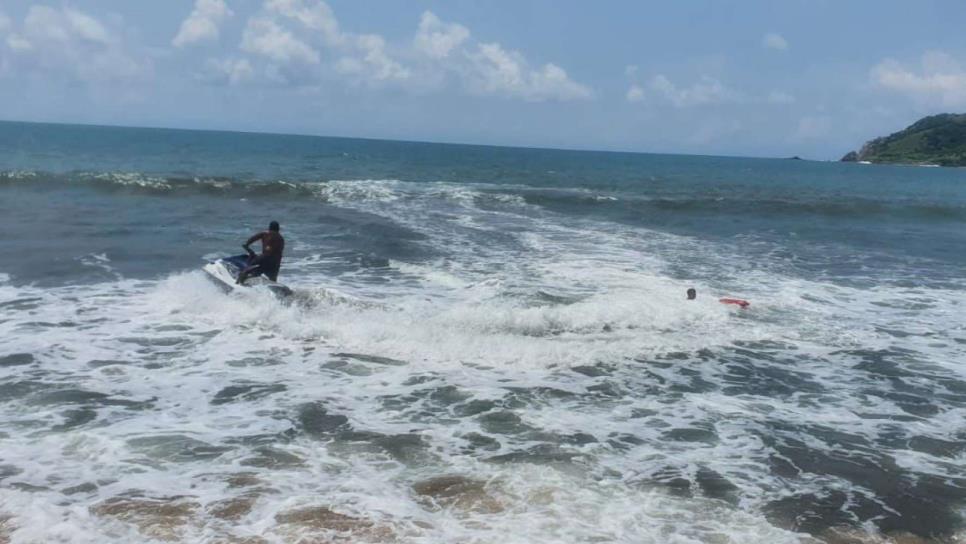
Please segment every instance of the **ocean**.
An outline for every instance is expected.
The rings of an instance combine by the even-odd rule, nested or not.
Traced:
[[[280,135],[0,122],[0,212],[4,231],[0,278],[0,542],[129,542],[672,543],[957,542],[966,530],[966,170],[786,160],[529,149]],[[275,219],[288,243],[279,280],[296,292],[287,299],[253,287],[225,293],[200,270],[206,259],[242,253],[240,244]],[[722,296],[747,299],[747,310],[717,302]]]

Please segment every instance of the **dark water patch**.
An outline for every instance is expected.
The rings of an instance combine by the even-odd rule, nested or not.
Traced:
[[[936,415],[941,411],[940,407],[934,404],[928,399],[918,395],[898,392],[894,391],[887,391],[876,388],[863,388],[857,393],[880,398],[891,401],[902,410],[907,413],[912,415],[926,418]]]
[[[563,449],[556,445],[550,444],[539,444],[525,450],[512,452],[487,458],[485,461],[498,464],[513,463],[530,463],[539,465],[570,464],[576,459],[585,457],[582,454]]]
[[[35,359],[33,355],[29,353],[15,353],[10,355],[0,356],[0,368],[5,367],[10,367],[28,365],[34,363]]]
[[[19,399],[37,393],[47,390],[58,388],[59,385],[39,381],[28,380],[24,381],[18,381],[14,382],[0,383],[0,401],[7,401]]]
[[[706,425],[693,427],[683,427],[675,428],[663,433],[662,438],[666,440],[678,442],[689,442],[702,443],[712,445],[718,443],[718,438],[712,426]]]
[[[62,423],[52,427],[51,430],[59,432],[76,428],[95,420],[97,417],[97,411],[87,408],[68,410],[61,414],[64,419]]]
[[[32,310],[38,308],[43,299],[40,297],[25,297],[27,298],[16,299],[8,301],[0,302],[0,309],[7,311],[21,311]]]
[[[763,339],[757,340],[737,340],[732,343],[733,346],[746,349],[756,353],[764,350],[789,351],[795,351],[799,349],[797,345],[779,340]]]
[[[430,374],[417,374],[409,377],[403,382],[403,385],[409,387],[421,385],[433,382],[439,380],[437,376]]]
[[[834,352],[831,355],[845,355],[858,358],[860,362],[854,365],[853,368],[864,371],[875,377],[892,378],[906,378],[915,376],[915,373],[905,367],[913,362],[906,355],[887,350],[850,350]]]
[[[33,493],[38,492],[45,492],[50,491],[50,487],[36,485],[25,482],[11,482],[4,485],[14,489],[21,491]]]
[[[508,435],[519,434],[527,432],[536,432],[536,429],[524,423],[520,417],[514,412],[504,410],[487,413],[479,417],[479,422],[482,429],[487,432],[493,434]]]
[[[572,392],[557,388],[545,386],[536,386],[532,387],[505,387],[510,393],[504,401],[505,405],[519,405],[528,406],[554,404],[559,401],[576,398],[578,395]]]
[[[447,407],[464,402],[472,397],[472,393],[461,389],[455,386],[449,385],[431,389],[427,399],[432,402],[435,406],[443,407]]]
[[[388,268],[390,265],[390,259],[376,255],[368,254],[370,255],[363,255],[359,256],[359,266],[363,268]]]
[[[459,415],[464,414],[459,406],[472,397],[471,393],[452,385],[444,385],[418,388],[405,395],[383,395],[377,398],[385,409],[410,413],[412,420],[426,421],[437,420],[444,415],[455,413]],[[428,376],[421,376],[414,379],[407,380],[407,385],[418,385],[436,382],[435,378]],[[417,409],[419,413],[414,413]]]
[[[699,371],[687,368],[680,368],[677,373],[686,380],[684,382],[676,381],[668,386],[668,390],[673,393],[706,393],[715,391],[719,389],[719,385],[709,381],[704,378]]]
[[[864,495],[854,496],[841,491],[831,490],[822,495],[807,494],[788,497],[769,503],[764,509],[764,513],[769,522],[787,530],[806,533],[817,536],[837,527],[858,525],[855,515],[847,509],[854,504],[863,505],[869,501]]]
[[[349,376],[360,377],[369,376],[373,374],[373,370],[364,364],[356,364],[348,362],[345,360],[340,359],[326,362],[320,365],[320,368],[337,371],[338,372]]]
[[[656,486],[662,488],[673,496],[688,499],[693,498],[695,491],[694,487],[688,475],[679,467],[665,467],[655,472],[649,479],[639,482],[643,487],[651,487]]]
[[[406,465],[413,466],[420,466],[439,461],[437,457],[429,450],[429,444],[421,435],[414,433],[402,433],[391,435],[369,431],[355,431],[351,430],[338,433],[336,441],[332,443],[332,447],[351,453],[365,453],[377,455],[387,455],[392,459]]]
[[[29,322],[25,322],[17,325],[17,329],[26,333],[33,332],[38,332],[37,329],[62,328],[74,328],[78,326],[78,323],[71,321],[50,322],[44,321],[31,321]]]
[[[547,431],[534,431],[524,435],[525,440],[536,442],[545,442],[560,445],[564,445],[581,446],[600,442],[593,434],[580,432],[570,433],[559,433]]]
[[[128,365],[132,364],[131,362],[122,360],[102,360],[99,359],[95,360],[90,360],[87,364],[93,368],[99,368],[108,366],[119,365]]]
[[[213,405],[218,405],[242,401],[250,401],[257,400],[275,393],[286,391],[288,387],[283,384],[251,384],[247,385],[238,385],[228,386],[219,391],[210,402]]]
[[[712,469],[705,467],[700,467],[696,472],[694,476],[695,482],[700,489],[703,496],[724,501],[737,506],[739,498],[739,488],[725,477]]]
[[[392,395],[379,395],[376,400],[379,402],[383,410],[396,411],[400,412],[409,411],[413,408],[414,399],[418,398],[411,395],[390,394]]]
[[[76,389],[64,389],[62,390],[39,394],[31,399],[32,403],[42,405],[73,404],[83,404],[88,403],[95,404],[99,404],[111,396],[107,394]]]
[[[579,191],[557,189],[553,190],[529,190],[521,193],[527,203],[570,215],[604,215],[614,220],[639,224],[643,218],[675,224],[686,217],[693,221],[703,217],[711,218],[732,217],[779,218],[783,220],[798,218],[819,217],[831,220],[848,220],[860,217],[869,220],[876,218],[902,219],[922,221],[946,221],[966,219],[966,207],[959,204],[901,202],[857,196],[829,198],[814,196],[790,195],[786,198],[769,198],[761,194],[747,194],[736,196],[719,195],[710,197],[683,195],[653,197],[622,193],[620,197],[602,198],[595,194]]]
[[[153,330],[157,332],[172,332],[170,331],[181,332],[189,331],[193,330],[193,327],[187,325],[173,324],[166,324],[153,327]],[[203,332],[198,334],[204,334]]]
[[[66,405],[77,404],[107,406],[121,406],[133,410],[145,410],[153,408],[156,398],[140,401],[114,397],[108,394],[77,389],[61,389],[56,391],[42,392],[35,395],[30,399],[31,403],[39,405]]]
[[[621,384],[613,380],[605,380],[598,383],[591,385],[586,388],[588,395],[593,398],[608,399],[617,399],[624,398],[628,396],[632,396]]]
[[[490,411],[499,407],[500,405],[499,401],[487,399],[473,399],[468,402],[454,406],[452,412],[455,415],[459,417],[470,417]]]
[[[306,465],[304,461],[300,456],[275,448],[267,447],[263,447],[255,450],[256,455],[242,460],[240,465],[268,469],[289,469],[300,468]]]
[[[606,443],[616,450],[625,451],[629,450],[635,446],[646,444],[647,441],[630,433],[614,432],[608,434]]]
[[[925,537],[936,537],[950,534],[960,526],[961,521],[957,513],[966,496],[964,481],[919,474],[914,475],[899,467],[891,456],[868,444],[865,439],[844,433],[830,434],[828,430],[812,429],[818,436],[812,435],[830,444],[828,449],[817,449],[785,434],[776,427],[777,432],[761,434],[762,441],[777,452],[770,460],[774,475],[794,480],[804,473],[841,478],[862,489],[871,491],[873,495],[867,496],[864,491],[844,492],[831,489],[817,495],[812,493],[781,499],[766,508],[767,515],[777,524],[815,534],[839,525],[857,526],[865,522],[871,522],[884,532],[908,532]]]
[[[681,467],[668,466],[657,471],[649,478],[638,483],[646,487],[659,487],[674,496],[689,499],[699,496],[722,501],[737,506],[740,500],[740,489],[723,475],[705,466],[700,466],[692,470],[687,470]]]
[[[825,393],[825,388],[820,383],[811,379],[808,374],[796,371],[789,367],[795,363],[789,363],[785,366],[774,366],[768,362],[757,361],[753,358],[740,357],[728,359],[724,366],[723,380],[727,385],[722,390],[725,394],[733,396],[742,395],[752,395],[773,398],[786,397],[801,393]]]
[[[154,408],[155,404],[158,399],[154,397],[141,401],[113,397],[109,397],[100,401],[100,404],[104,406],[120,406],[130,410],[140,411],[141,410],[149,410]]]
[[[232,449],[224,446],[215,446],[199,440],[182,435],[160,435],[135,438],[127,440],[128,448],[153,460],[166,461],[179,463],[212,460]]]
[[[857,416],[863,419],[876,420],[889,420],[897,422],[918,422],[925,421],[927,418],[912,415],[888,413],[868,412],[854,412]]]
[[[282,360],[270,357],[245,357],[245,358],[227,361],[226,365],[234,367],[247,367],[252,366],[256,367],[267,366],[275,366],[285,363]]]
[[[93,494],[99,489],[97,484],[92,482],[86,482],[77,485],[64,488],[60,491],[65,495],[86,494]]]
[[[299,406],[297,412],[297,421],[302,432],[315,438],[324,438],[329,437],[336,433],[349,430],[351,427],[346,416],[338,414],[329,414],[324,405],[320,402],[313,402]]]
[[[469,451],[483,450],[484,451],[498,451],[502,444],[495,438],[476,432],[470,432],[460,436],[467,442]]]
[[[956,458],[966,452],[966,433],[961,433],[957,442],[949,441],[926,436],[914,436],[908,439],[908,447],[913,450],[938,457]]]
[[[352,353],[337,353],[332,356],[369,363],[390,366],[404,366],[408,364],[407,362],[386,357]]]
[[[429,450],[429,445],[422,436],[417,434],[403,433],[404,434],[386,435],[377,438],[372,442],[394,459],[405,464],[423,464],[431,461],[436,458]]]
[[[10,464],[0,464],[0,481],[2,481],[13,476],[23,473],[23,469]]]
[[[153,348],[180,347],[186,346],[192,342],[192,338],[180,337],[171,337],[153,336],[151,337],[126,337],[116,338],[120,342],[134,344],[139,346]]]
[[[577,303],[587,298],[585,295],[567,295],[555,293],[551,293],[543,290],[538,290],[530,297],[533,305],[538,306],[565,306]]]
[[[615,370],[614,365],[603,363],[597,363],[593,365],[582,365],[571,367],[570,370],[576,373],[592,378],[609,376],[613,374]]]
[[[966,404],[966,382],[954,378],[938,377],[934,381],[941,386],[945,391],[937,391],[936,394],[939,397],[954,403],[959,403]]]
[[[283,431],[275,433],[261,433],[246,435],[235,436],[225,439],[225,444],[240,445],[248,447],[258,447],[289,443],[298,436],[298,431],[292,427]]]

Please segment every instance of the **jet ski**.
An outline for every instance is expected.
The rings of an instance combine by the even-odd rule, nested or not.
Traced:
[[[249,265],[250,256],[245,254],[220,258],[209,261],[203,268],[210,278],[227,292],[231,291],[237,288],[253,288],[262,287],[267,289],[277,296],[284,297],[292,295],[293,291],[288,287],[280,283],[272,281],[257,272],[248,278],[244,284],[240,285],[236,283],[240,272]]]

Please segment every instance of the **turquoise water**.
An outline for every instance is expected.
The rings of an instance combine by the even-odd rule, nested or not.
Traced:
[[[257,536],[273,542],[355,526],[358,539],[424,542],[670,542],[795,542],[908,534],[939,542],[963,531],[966,419],[966,170],[761,159],[567,151],[239,133],[0,123],[0,202],[7,258],[0,262],[0,445],[0,515],[8,515],[23,541],[66,535],[92,543],[161,536],[188,541]],[[262,292],[221,293],[199,270],[204,258],[238,253],[240,242],[275,218],[289,242],[280,280],[296,289],[296,299],[282,302]],[[216,513],[226,500],[248,505],[230,524]],[[724,295],[752,300],[745,312],[716,303]],[[322,506],[355,521],[318,521]],[[241,474],[258,482],[249,489],[225,485]],[[301,507],[317,515],[315,523],[290,521]],[[687,287],[698,288],[698,301],[683,300]]]

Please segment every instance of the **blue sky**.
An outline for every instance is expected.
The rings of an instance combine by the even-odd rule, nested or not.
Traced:
[[[930,113],[966,110],[966,1],[680,1],[676,2],[543,0],[526,1],[172,0],[139,3],[126,0],[81,0],[54,3],[5,0],[0,6],[0,115],[2,119],[243,130],[455,142],[619,150],[835,159],[872,137],[895,131]]]

